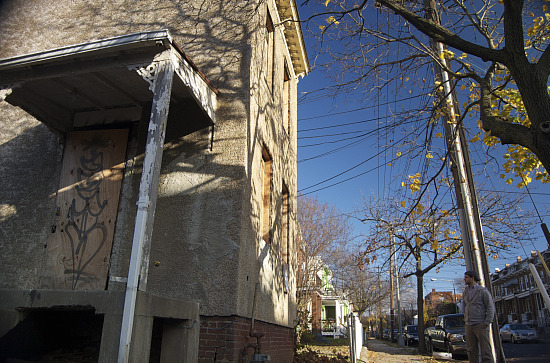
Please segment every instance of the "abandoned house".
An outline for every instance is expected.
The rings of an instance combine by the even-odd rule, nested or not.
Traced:
[[[295,0],[236,0],[140,1],[8,0],[0,2],[0,178],[0,361],[207,362],[292,361],[296,301],[297,81],[310,71]]]

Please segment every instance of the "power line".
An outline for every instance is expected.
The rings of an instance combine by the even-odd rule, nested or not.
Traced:
[[[340,173],[322,181],[302,189],[299,191],[303,191],[314,187],[318,185],[322,184],[340,176],[360,166],[376,157],[382,153],[382,151],[381,151],[376,154],[370,157],[358,164]]]
[[[385,116],[374,117],[376,118],[365,119],[360,121],[356,121],[347,123],[333,125],[325,126],[314,128],[298,130],[297,133],[303,132],[307,132],[320,130],[338,127],[354,125],[363,123],[383,120],[387,120],[388,116],[389,115],[383,115]],[[404,112],[397,113],[391,116],[394,117],[401,115],[406,115],[411,111],[402,111]],[[399,126],[406,124],[407,123],[401,122],[403,123],[399,123]],[[407,117],[408,116],[403,117],[406,119]],[[422,119],[420,120],[424,120],[426,119]]]
[[[310,194],[329,188],[343,183],[356,178],[363,175],[373,171],[381,167],[382,166],[378,165],[373,168],[364,172],[346,179],[329,185],[306,193],[302,193],[302,195],[306,195]]]
[[[362,107],[351,110],[332,113],[326,114],[324,115],[314,116],[303,118],[298,118],[298,122],[308,120],[321,118],[344,114],[374,108],[378,108],[378,103],[377,105],[373,105],[367,106]],[[425,96],[425,95],[429,95],[429,93],[426,93],[400,99],[395,101],[388,101],[384,103],[380,103],[379,106],[387,105],[398,102],[406,101]]]

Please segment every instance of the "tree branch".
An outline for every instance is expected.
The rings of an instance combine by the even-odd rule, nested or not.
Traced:
[[[507,64],[507,57],[504,51],[492,49],[467,41],[440,25],[421,17],[397,3],[397,1],[391,0],[376,0],[376,2],[387,8],[392,10],[405,19],[421,32],[436,41],[446,44],[446,45],[481,58],[484,61],[494,61]]]

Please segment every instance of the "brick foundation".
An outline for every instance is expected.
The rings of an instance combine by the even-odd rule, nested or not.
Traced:
[[[244,348],[251,343],[256,343],[256,339],[249,336],[251,319],[237,316],[220,317],[218,316],[213,317],[201,316],[201,324],[199,348],[199,363],[224,362],[242,362]],[[254,332],[264,334],[260,341],[261,345],[260,353],[269,355],[273,363],[281,363],[292,362],[293,358],[293,329],[283,326],[263,322],[255,320],[254,325]],[[244,362],[249,362],[254,352],[253,347],[246,349],[246,358]]]

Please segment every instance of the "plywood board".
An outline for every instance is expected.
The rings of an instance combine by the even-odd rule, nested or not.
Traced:
[[[60,185],[57,195],[57,208],[54,225],[47,245],[45,261],[41,279],[41,287],[53,289],[92,290],[104,290],[106,284],[121,185],[127,144],[128,130],[98,130],[73,132],[68,134],[64,155]]]

